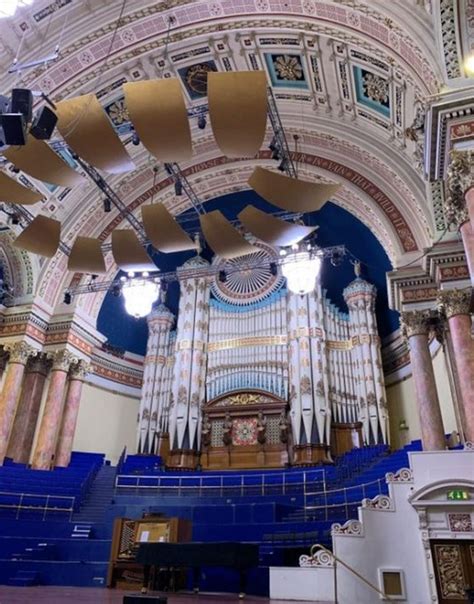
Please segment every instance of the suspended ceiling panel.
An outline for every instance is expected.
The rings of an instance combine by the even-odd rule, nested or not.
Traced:
[[[79,184],[84,180],[82,176],[68,165],[58,154],[54,152],[48,144],[29,135],[25,146],[11,147],[4,152],[4,156],[18,168],[36,179],[55,185],[63,187],[71,188]]]
[[[43,199],[44,195],[25,187],[5,174],[6,173],[0,171],[0,201],[23,205],[31,205]]]
[[[177,77],[159,80],[149,80],[124,84],[125,101],[132,124],[141,141],[150,153],[161,161],[170,162],[186,160],[190,159],[192,155],[192,143],[188,117],[180,83]]]
[[[148,271],[156,271],[157,267],[147,253],[140,243],[135,233],[130,230],[119,230],[117,229],[112,232],[112,252],[115,262],[122,270],[127,271],[139,272]]]
[[[100,274],[106,272],[105,262],[101,248],[101,242],[97,239],[80,236],[76,238],[68,258],[68,270],[73,271],[91,274]]]
[[[58,102],[57,107],[58,122],[57,128],[70,147],[81,157],[95,167],[113,174],[126,172],[134,169],[134,165],[120,139],[117,135],[106,113],[93,93]]]
[[[18,236],[13,245],[18,248],[47,257],[53,257],[58,249],[60,241],[61,222],[38,214],[23,232]]]
[[[307,182],[303,180],[292,178],[257,166],[248,181],[249,186],[267,201],[285,210],[299,212],[310,212],[318,210],[339,190],[340,185]]]
[[[241,72],[209,72],[207,88],[210,120],[216,141],[222,152],[228,157],[251,157],[257,154],[264,140],[267,116],[267,101],[266,76],[263,71]]]
[[[288,222],[271,215],[249,204],[246,208],[239,213],[238,218],[245,228],[258,238],[270,245],[281,246],[289,246],[297,243],[312,233],[318,227],[310,227]]]
[[[202,232],[207,242],[213,251],[219,256],[223,258],[230,259],[256,252],[260,249],[251,245],[224,216],[218,209],[200,216],[200,220]]]
[[[163,204],[154,204],[142,207],[142,213],[143,225],[147,236],[150,240],[155,248],[162,252],[170,253],[196,249],[196,244],[187,234],[176,221]]]

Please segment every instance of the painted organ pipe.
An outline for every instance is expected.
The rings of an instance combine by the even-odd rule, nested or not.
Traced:
[[[148,332],[147,349],[144,364],[144,371],[140,405],[139,424],[137,438],[137,452],[147,454],[154,454],[156,450],[159,427],[161,421],[164,380],[169,353],[170,337],[170,331],[174,321],[174,315],[161,303],[157,308],[153,309],[148,316]]]
[[[187,276],[187,269],[194,269],[209,265],[206,261],[198,256],[186,262],[178,271],[180,283],[180,297],[172,391],[170,404],[169,425],[170,447],[176,449],[198,450],[200,446],[201,409],[205,399],[206,354],[208,339],[209,317],[209,298],[210,292],[208,278]]]

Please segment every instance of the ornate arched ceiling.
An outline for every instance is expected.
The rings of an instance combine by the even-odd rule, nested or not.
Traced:
[[[171,181],[163,169],[153,174],[154,163],[142,147],[131,146],[120,85],[127,81],[173,76],[180,78],[189,110],[206,103],[201,77],[207,68],[222,71],[264,69],[272,87],[290,145],[294,135],[299,135],[297,161],[302,178],[338,181],[344,185],[334,200],[365,223],[382,243],[394,265],[410,260],[433,241],[433,218],[429,208],[419,147],[404,134],[424,98],[438,91],[443,81],[443,71],[429,3],[416,0],[393,1],[239,0],[149,2],[142,0],[92,2],[36,0],[32,8],[18,11],[14,19],[0,22],[0,64],[5,75],[23,38],[20,60],[39,59],[52,51],[63,30],[59,60],[25,73],[18,81],[8,74],[0,78],[4,92],[17,85],[43,90],[54,100],[95,91],[135,160],[136,170],[124,176],[106,178],[130,209],[140,215],[140,205],[152,199],[163,202],[176,214],[187,209],[186,197],[175,197]],[[210,128],[200,131],[192,117],[194,158],[181,166],[203,201],[246,188],[247,179],[254,165],[273,165],[266,145],[256,160],[231,160],[224,158],[215,144]],[[70,245],[77,235],[94,236],[104,240],[122,220],[115,212],[104,214],[100,195],[90,182],[71,191],[34,182],[48,197],[33,210],[62,220],[62,239]],[[66,272],[66,258],[60,253],[42,264],[37,290],[47,307],[54,308],[62,298],[62,292],[76,276]],[[102,296],[97,294],[79,303],[95,317]],[[117,271],[110,257],[106,258],[110,275]],[[117,21],[122,8],[124,13],[117,29]]]

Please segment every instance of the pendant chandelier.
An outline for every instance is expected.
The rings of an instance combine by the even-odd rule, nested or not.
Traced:
[[[151,312],[153,303],[157,300],[160,289],[160,282],[151,281],[144,278],[131,278],[123,282],[122,291],[125,303],[125,309],[128,314],[136,318],[142,318],[146,316]]]
[[[34,0],[1,0],[0,5],[0,18],[13,17],[17,9],[17,8],[32,5]]]
[[[321,260],[319,256],[315,255],[315,251],[310,249],[304,249],[296,246],[289,252],[285,252],[283,262],[281,267],[283,276],[286,278],[288,290],[296,294],[303,295],[312,292],[316,285],[316,281],[321,269]]]

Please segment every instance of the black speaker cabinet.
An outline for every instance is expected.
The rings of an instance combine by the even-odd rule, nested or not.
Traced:
[[[40,140],[50,140],[58,119],[57,115],[47,106],[43,106],[36,115],[29,132],[36,138]]]
[[[167,597],[163,596],[143,594],[131,594],[123,596],[123,604],[167,604]]]
[[[24,117],[26,122],[29,123],[32,121],[32,117],[33,97],[31,90],[27,89],[16,88],[12,90],[11,99],[11,113],[21,113]]]
[[[8,145],[17,146],[26,145],[26,126],[24,116],[20,113],[4,113],[0,115],[0,125],[3,130],[4,143]]]

